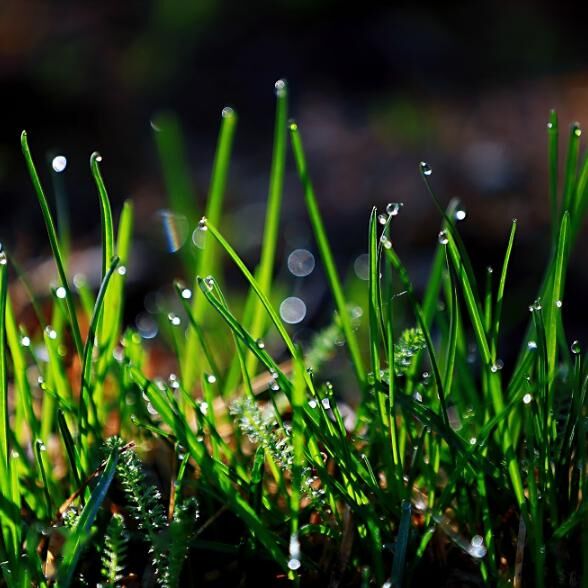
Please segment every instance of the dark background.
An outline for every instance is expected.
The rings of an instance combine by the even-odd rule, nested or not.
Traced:
[[[116,213],[127,196],[138,205],[138,243],[144,242],[157,270],[154,281],[148,270],[137,278],[148,286],[173,276],[179,266],[164,250],[157,252],[157,211],[167,206],[150,121],[159,110],[174,110],[182,121],[195,198],[203,207],[222,107],[228,104],[237,109],[239,120],[227,199],[227,235],[250,262],[255,262],[270,164],[275,80],[283,76],[289,81],[292,114],[299,122],[316,188],[342,272],[365,250],[367,220],[371,206],[397,200],[406,203],[392,234],[417,283],[423,282],[440,221],[418,175],[418,161],[427,160],[434,168],[433,183],[442,202],[458,196],[469,215],[460,227],[478,270],[500,263],[512,217],[519,218],[519,233],[513,259],[512,286],[505,310],[521,320],[539,282],[548,252],[546,125],[549,109],[556,106],[560,115],[562,149],[570,122],[588,120],[588,63],[587,6],[543,1],[392,3],[388,2],[268,1],[231,2],[168,0],[81,2],[3,0],[0,4],[0,83],[3,111],[0,120],[0,240],[22,260],[41,259],[49,253],[42,221],[20,152],[19,133],[24,127],[39,166],[49,152],[61,152],[69,158],[65,179],[70,202],[74,243],[79,250],[97,244],[99,212],[88,164],[89,154],[97,148],[104,157],[103,170]],[[283,212],[285,238],[280,253],[284,259],[293,244],[310,243],[300,191],[290,159]],[[581,246],[573,260],[565,304],[572,317],[584,316],[585,260]],[[570,337],[581,336],[585,327],[576,320],[570,327]],[[42,177],[50,185],[47,166]]]

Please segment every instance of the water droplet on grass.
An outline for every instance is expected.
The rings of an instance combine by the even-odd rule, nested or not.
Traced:
[[[441,230],[438,235],[438,240],[441,245],[447,245],[448,243],[448,238],[447,231],[445,230]]]
[[[498,359],[491,365],[490,370],[492,371],[491,372],[495,373],[499,371],[503,368],[504,365],[502,360]]]
[[[288,255],[287,265],[289,270],[295,277],[305,277],[311,274],[315,267],[315,257],[311,252],[305,249],[296,249]]]
[[[282,79],[278,79],[274,84],[275,92],[278,97],[281,97],[285,95],[287,90],[287,84],[286,80]]]
[[[527,345],[528,349],[531,350],[536,350],[537,348],[538,347],[536,342],[532,340],[530,340]]]
[[[179,316],[172,312],[171,312],[169,313],[168,314],[168,319],[172,326],[178,326],[181,324],[181,320]]]
[[[220,115],[224,118],[229,118],[234,117],[235,113],[234,109],[228,106],[225,106],[222,110]]]
[[[20,342],[23,347],[30,347],[31,343],[31,341],[29,337],[25,335],[21,337]]]
[[[213,277],[211,276],[209,276],[204,279],[204,283],[208,290],[211,291],[212,291],[215,285],[215,282]]]
[[[382,225],[385,225],[388,219],[388,216],[385,214],[379,214],[377,218],[378,222]]]
[[[52,160],[51,165],[54,172],[58,173],[62,173],[66,169],[67,165],[67,158],[62,155],[56,155]]]
[[[432,170],[431,166],[427,163],[421,160],[420,165],[421,170],[424,175],[429,176],[432,174]]]
[[[46,328],[45,326],[45,332],[48,337],[53,340],[56,340],[57,338],[57,333],[51,326],[47,326]]]
[[[263,349],[265,348],[265,344],[263,340],[260,338],[256,340],[256,344],[259,349]]]
[[[471,539],[470,546],[468,552],[471,556],[478,559],[482,558],[487,554],[487,550],[483,543],[483,539],[480,535],[476,535]]]
[[[556,302],[555,300],[555,305],[557,308],[561,308],[563,306],[563,302],[561,300],[557,300]]]
[[[187,288],[183,288],[181,291],[181,296],[182,298],[187,300],[191,298],[192,296],[192,292],[191,290]]]
[[[380,241],[381,245],[386,249],[390,249],[392,248],[392,244],[388,237],[384,234],[382,236],[381,234]]]
[[[387,204],[386,209],[386,213],[390,216],[395,216],[399,214],[400,208],[405,204],[401,202],[391,202]]]
[[[580,344],[578,340],[574,340],[572,343],[570,348],[572,353],[575,355],[576,355],[580,354],[581,350]]]
[[[530,393],[526,393],[523,397],[523,402],[525,405],[529,405],[532,401],[532,396]]]
[[[279,312],[283,321],[289,324],[298,324],[305,318],[307,310],[304,301],[297,297],[292,296],[285,299],[280,305]]]
[[[61,286],[57,288],[55,292],[56,297],[60,299],[65,299],[66,297],[66,289],[62,286]]]
[[[467,215],[466,211],[462,209],[458,209],[460,210],[456,210],[455,214],[455,218],[457,221],[461,221],[465,219]]]

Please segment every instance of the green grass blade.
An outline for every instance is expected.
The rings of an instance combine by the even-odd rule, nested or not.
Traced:
[[[405,565],[411,518],[412,508],[409,500],[402,500],[400,522],[395,547],[391,578],[391,587],[399,588],[403,585],[402,581]]]
[[[357,337],[352,327],[343,290],[319,209],[313,186],[310,179],[300,134],[296,123],[291,123],[289,127],[292,147],[299,177],[303,187],[306,205],[314,234],[339,317],[357,379],[363,388],[366,382],[365,373]]]
[[[492,355],[495,360],[496,358],[496,348],[497,348],[500,325],[505,287],[509,264],[517,226],[516,218],[514,219],[512,225],[506,250],[503,262],[501,274],[497,293],[495,310],[494,313],[494,322],[492,332],[492,340],[491,344],[492,348]]]
[[[228,175],[233,142],[237,121],[237,115],[233,109],[228,107],[222,110],[222,119],[212,172],[211,181],[205,216],[213,225],[219,225]],[[196,333],[192,330],[188,333],[183,360],[183,381],[187,390],[191,389],[197,381],[199,373],[199,362],[195,361],[197,354],[198,339]],[[199,256],[196,267],[196,275],[215,274],[216,252],[211,243],[206,242]],[[202,324],[206,305],[202,297],[194,295],[192,309],[195,320],[198,324]]]
[[[107,192],[100,169],[99,163],[103,160],[99,153],[95,152],[91,154],[90,163],[91,171],[98,191],[100,202],[100,210],[102,237],[102,279],[106,275],[110,262],[114,255],[114,232],[112,214],[111,208]]]
[[[53,218],[36,169],[32,157],[28,144],[27,131],[23,131],[21,135],[21,144],[24,157],[43,215],[51,247],[56,264],[61,284],[64,288],[66,293],[66,305],[74,343],[78,355],[81,359],[83,355],[83,347],[78,320],[76,314],[74,301],[67,277]]]
[[[86,427],[89,422],[87,410],[87,402],[92,410],[94,421],[98,419],[97,409],[94,402],[93,393],[91,382],[92,352],[94,347],[98,325],[101,314],[106,293],[111,278],[119,262],[119,257],[114,257],[106,274],[103,279],[97,296],[83,353],[82,370],[82,379],[80,393],[80,399],[78,416],[80,429],[83,435],[86,433]]]
[[[557,337],[557,325],[561,318],[561,311],[560,306],[564,290],[565,273],[565,269],[567,262],[568,240],[569,213],[566,209],[562,217],[555,254],[555,261],[553,277],[553,281],[550,289],[552,293],[546,301],[547,305],[546,310],[546,332],[548,363],[548,377],[550,382],[554,379],[556,367]]]
[[[284,80],[277,80],[276,85],[276,107],[273,148],[268,197],[261,253],[260,262],[256,272],[256,277],[263,292],[269,297],[271,292],[272,278],[277,248],[280,215],[286,159],[288,106],[287,87]],[[251,315],[242,317],[246,326],[255,338],[263,336],[266,322],[266,316],[253,292],[251,294],[254,300],[251,309]],[[247,359],[247,371],[252,375],[255,370],[255,356],[249,355]]]
[[[167,194],[172,211],[186,216],[190,222],[194,222],[197,216],[193,195],[189,170],[186,159],[185,146],[180,123],[174,112],[164,112],[155,116],[153,122],[154,136],[157,148]]]
[[[549,192],[551,215],[553,240],[555,239],[556,231],[556,220],[558,217],[558,155],[559,151],[558,146],[558,118],[555,110],[551,110],[548,124],[547,122],[548,144],[549,172]]]
[[[566,162],[564,180],[563,192],[562,213],[566,211],[573,211],[575,208],[576,192],[576,178],[578,162],[580,142],[581,131],[578,123],[573,123],[570,128],[570,132]]]
[[[58,585],[63,588],[71,585],[77,564],[87,543],[91,536],[90,530],[96,518],[98,511],[105,499],[115,474],[120,450],[117,448],[112,450],[105,464],[104,469],[83,510],[75,528],[67,540],[63,550],[63,559],[58,570]]]
[[[9,447],[8,443],[9,433],[9,418],[8,395],[7,368],[6,337],[6,310],[8,290],[8,269],[4,252],[0,250],[0,461],[2,464],[2,469],[3,479],[7,479],[7,474],[9,470]]]

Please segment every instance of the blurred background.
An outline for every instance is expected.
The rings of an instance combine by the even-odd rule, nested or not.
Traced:
[[[349,5],[329,0],[222,2],[210,0],[104,0],[94,3],[1,0],[0,5],[0,83],[3,112],[0,122],[0,239],[27,267],[42,264],[49,252],[42,221],[20,151],[19,132],[25,129],[48,191],[52,181],[49,163],[56,153],[67,157],[67,167],[60,176],[70,211],[74,249],[91,259],[99,234],[99,206],[88,165],[90,153],[96,149],[104,156],[103,171],[116,215],[127,197],[135,200],[138,217],[130,319],[144,311],[145,295],[182,272],[177,253],[166,248],[160,213],[168,207],[154,136],[154,116],[163,111],[174,111],[181,121],[194,199],[203,210],[222,107],[232,105],[239,117],[227,194],[225,234],[252,266],[258,258],[269,172],[274,114],[274,82],[282,76],[289,81],[291,115],[297,119],[306,146],[312,176],[342,274],[361,273],[361,254],[366,251],[367,222],[371,207],[393,201],[405,203],[393,226],[393,240],[418,286],[425,280],[441,220],[420,179],[418,161],[430,162],[434,189],[443,203],[458,197],[467,216],[459,225],[478,271],[500,263],[513,216],[520,222],[513,258],[512,285],[505,307],[515,333],[524,323],[548,253],[547,117],[551,107],[559,110],[561,148],[565,146],[570,122],[588,122],[588,38],[584,32],[588,6],[532,0],[512,2],[365,2]],[[307,315],[299,326],[306,329],[330,321],[329,298],[320,268],[304,279],[288,274],[287,259],[293,248],[315,251],[291,157],[288,162],[278,272],[283,278],[285,295],[291,291],[306,301]],[[581,244],[573,260],[565,304],[571,316],[583,316],[583,296],[588,286]],[[191,227],[181,221],[176,228],[183,248],[191,248]],[[587,325],[569,324],[569,338],[581,338]]]

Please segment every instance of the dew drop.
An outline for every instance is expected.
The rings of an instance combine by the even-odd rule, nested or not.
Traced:
[[[369,255],[366,253],[358,255],[354,262],[354,271],[357,277],[361,280],[367,281],[369,278]]]
[[[379,214],[377,218],[379,223],[382,225],[384,225],[387,223],[388,217],[386,214]]]
[[[321,403],[324,409],[326,410],[330,409],[330,399],[328,398],[323,398],[322,400],[321,398]]]
[[[293,297],[288,297],[281,302],[279,309],[280,315],[283,321],[289,324],[298,324],[305,318],[307,310],[306,305],[302,299],[292,296]]]
[[[181,324],[181,320],[179,316],[172,312],[171,312],[169,313],[168,314],[168,319],[172,326],[178,326]]]
[[[295,277],[305,277],[311,274],[315,267],[315,257],[311,252],[305,249],[296,249],[288,255],[287,265],[289,270]]]
[[[448,239],[447,231],[445,230],[441,230],[438,235],[438,240],[441,245],[447,245],[449,240]]]
[[[260,338],[256,340],[256,344],[259,349],[263,349],[265,348],[265,344],[263,340]]]
[[[471,556],[478,559],[482,558],[487,554],[487,550],[483,543],[483,539],[480,535],[476,535],[471,539],[470,546],[468,552]]]
[[[555,300],[555,305],[557,308],[561,308],[563,306],[563,302],[561,300],[557,300],[556,302]]]
[[[278,383],[275,379],[272,378],[270,382],[269,386],[272,391],[276,391],[280,389],[280,387]]]
[[[492,371],[491,372],[495,373],[499,371],[503,368],[504,365],[502,360],[498,359],[491,365],[490,370]]]
[[[573,129],[574,134],[576,137],[580,137],[582,133],[582,131],[578,123],[575,123]]]
[[[217,379],[215,375],[213,374],[207,374],[206,376],[206,380],[209,384],[213,384],[216,383]]]
[[[285,95],[287,90],[287,84],[286,80],[282,79],[278,79],[274,84],[275,92],[278,97],[281,97]]]
[[[455,212],[455,218],[457,221],[461,221],[465,219],[467,215],[466,211],[462,209],[460,209]]]
[[[57,333],[51,326],[47,326],[46,328],[45,326],[45,333],[50,339],[55,340],[57,339]]]
[[[429,176],[432,174],[432,170],[431,166],[427,163],[421,160],[420,165],[421,170],[424,175]]]
[[[528,349],[531,350],[536,350],[538,346],[537,347],[537,343],[533,340],[530,340],[527,345]]]
[[[4,251],[0,251],[0,265],[6,265],[7,263],[7,257],[5,252]]]
[[[65,299],[66,297],[66,289],[62,286],[61,286],[57,288],[55,292],[56,297],[60,299]]]
[[[301,567],[301,563],[299,559],[295,558],[290,558],[288,562],[288,568],[293,571],[297,570]]]
[[[117,271],[120,276],[124,276],[127,274],[127,270],[126,266],[122,265],[120,265],[117,270]]]
[[[153,416],[157,416],[158,414],[157,410],[155,408],[151,402],[148,402],[147,405],[147,411]]]
[[[532,401],[532,396],[530,393],[526,393],[523,397],[523,402],[525,405],[529,405]]]
[[[209,406],[207,402],[204,401],[199,404],[200,413],[206,416],[208,413]]]
[[[187,288],[183,288],[181,291],[181,297],[184,299],[189,300],[192,296],[192,292],[191,290]]]
[[[317,401],[313,399],[309,400],[308,404],[311,409],[315,409],[318,405]]]
[[[51,165],[54,172],[58,173],[62,173],[66,169],[67,165],[67,158],[62,155],[56,155],[52,160]]]
[[[226,106],[222,109],[221,114],[222,118],[232,118],[235,114],[234,109],[228,106]]]
[[[386,249],[390,249],[392,248],[392,244],[389,238],[384,234],[382,236],[381,234],[380,242],[382,246]]]
[[[211,276],[209,276],[204,279],[204,283],[206,287],[209,291],[212,291],[215,285],[215,282],[213,277]]]
[[[578,340],[574,340],[572,343],[570,348],[572,353],[575,355],[576,355],[580,354],[581,350],[580,344]]]
[[[399,213],[401,207],[405,204],[401,202],[391,202],[387,204],[386,209],[386,213],[390,216],[397,216]]]
[[[21,337],[20,342],[23,347],[30,347],[31,343],[31,341],[29,337],[25,335]]]

